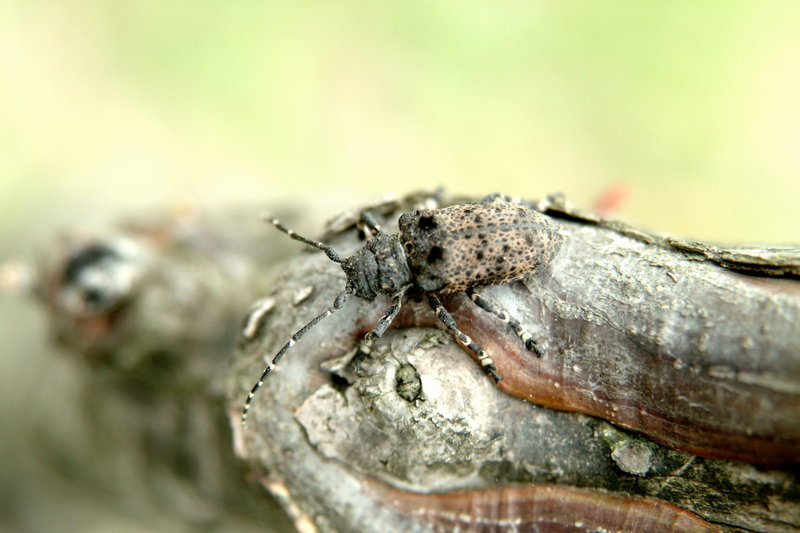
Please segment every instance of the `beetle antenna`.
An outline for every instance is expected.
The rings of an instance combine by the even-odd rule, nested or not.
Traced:
[[[263,217],[270,222],[279,230],[287,234],[290,238],[294,239],[321,250],[325,252],[328,257],[333,261],[337,263],[343,263],[339,255],[333,247],[324,243],[317,241],[313,241],[298,234],[292,230],[283,226],[277,218],[268,219]]]
[[[270,364],[263,371],[258,381],[249,392],[242,409],[241,420],[244,427],[248,427],[246,421],[252,400],[255,394],[278,363],[290,348],[311,329],[322,320],[342,308],[350,291],[347,288],[338,295],[331,306],[321,314],[317,316],[296,332],[275,356]]]

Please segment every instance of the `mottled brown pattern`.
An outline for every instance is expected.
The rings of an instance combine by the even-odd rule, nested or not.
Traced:
[[[563,238],[558,232],[558,225],[542,215],[519,204],[502,202],[458,205],[440,209],[414,211],[401,216],[399,224],[412,276],[417,286],[426,291],[454,292],[517,280],[553,259],[562,245]]]

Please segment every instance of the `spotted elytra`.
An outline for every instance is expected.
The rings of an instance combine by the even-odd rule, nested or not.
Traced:
[[[333,261],[340,264],[346,275],[346,285],[331,306],[296,332],[274,357],[248,395],[242,409],[241,419],[244,425],[254,395],[287,351],[320,321],[342,308],[349,294],[371,302],[382,294],[390,296],[392,303],[373,330],[364,337],[366,341],[382,336],[399,312],[406,292],[412,290],[423,293],[437,317],[478,359],[484,371],[497,382],[501,380],[490,357],[479,344],[461,332],[450,313],[444,309],[438,295],[463,291],[479,306],[509,325],[528,349],[542,356],[542,350],[521,324],[504,310],[482,297],[476,290],[486,286],[508,283],[519,279],[551,261],[559,251],[563,241],[558,224],[549,218],[521,204],[489,197],[480,203],[461,204],[437,209],[423,209],[401,214],[399,221],[400,234],[386,234],[369,212],[362,213],[361,220],[373,235],[356,253],[343,260],[331,245],[308,239],[283,226],[276,218],[271,220],[275,227],[292,238],[321,250]]]

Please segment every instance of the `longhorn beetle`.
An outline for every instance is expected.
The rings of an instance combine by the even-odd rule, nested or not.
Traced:
[[[364,337],[368,341],[383,335],[400,310],[404,294],[410,289],[422,292],[438,318],[462,344],[476,355],[484,371],[498,383],[501,379],[490,357],[479,344],[461,332],[450,313],[444,309],[438,295],[463,291],[479,306],[509,325],[527,348],[540,356],[543,352],[521,324],[504,310],[479,295],[475,290],[485,286],[508,283],[519,279],[551,261],[559,251],[563,241],[558,224],[547,217],[523,205],[489,197],[480,203],[455,205],[438,209],[423,209],[402,214],[399,220],[400,234],[386,234],[369,212],[363,212],[361,219],[373,236],[353,255],[343,259],[330,245],[308,239],[283,226],[277,219],[270,220],[274,226],[294,239],[321,250],[333,261],[340,264],[346,275],[345,287],[329,308],[298,330],[273,358],[249,393],[242,409],[241,419],[244,425],[254,395],[287,351],[319,322],[341,308],[349,294],[371,302],[381,294],[390,295],[391,305],[372,331]]]

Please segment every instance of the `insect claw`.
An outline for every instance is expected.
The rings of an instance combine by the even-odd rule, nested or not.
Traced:
[[[528,339],[525,344],[527,349],[534,352],[538,358],[539,357],[540,357],[544,355],[544,354],[543,350],[539,347],[533,339]]]
[[[499,383],[503,378],[497,373],[496,368],[494,365],[489,365],[485,367],[486,371],[495,382],[495,383]]]

